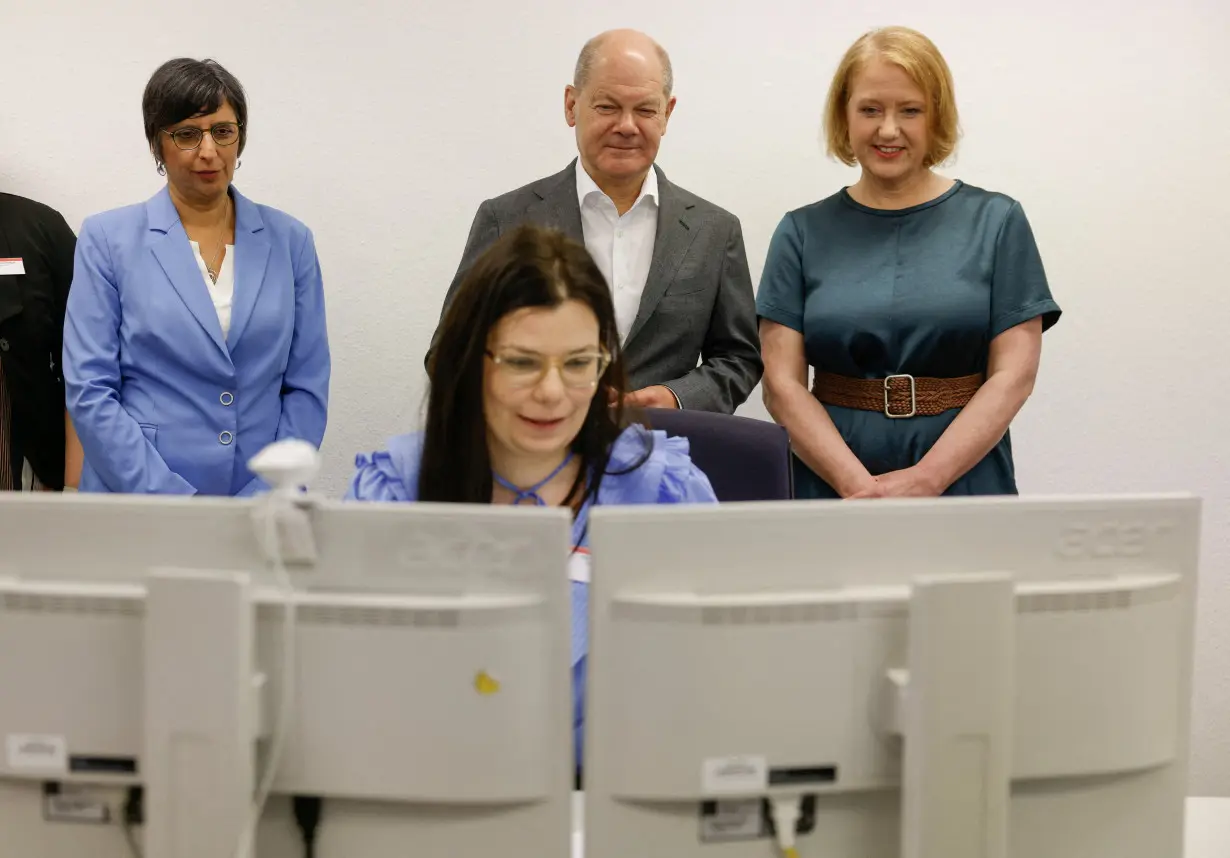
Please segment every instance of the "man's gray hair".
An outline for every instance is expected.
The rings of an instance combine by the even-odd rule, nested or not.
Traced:
[[[590,78],[593,68],[606,36],[603,34],[590,39],[582,48],[575,67],[573,85],[578,90],[584,90]],[[670,98],[673,91],[673,73],[670,58],[665,49],[655,41],[650,40],[659,59],[663,72],[663,90],[666,98]]]

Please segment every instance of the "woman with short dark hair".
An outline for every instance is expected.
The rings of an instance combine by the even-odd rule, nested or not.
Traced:
[[[321,274],[311,230],[287,214],[248,200],[231,184],[249,134],[247,100],[240,82],[217,62],[178,58],[162,65],[149,80],[142,100],[146,141],[167,187],[148,201],[87,218],[78,242],[64,335],[64,369],[68,408],[84,449],[81,491],[248,496],[263,487],[246,463],[269,442],[293,437],[319,446],[325,430],[330,365]]]

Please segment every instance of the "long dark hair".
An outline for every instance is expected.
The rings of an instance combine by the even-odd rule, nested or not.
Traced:
[[[491,503],[493,481],[484,413],[483,379],[488,338],[492,329],[508,314],[526,307],[554,308],[571,299],[590,307],[598,321],[600,345],[612,358],[599,381],[583,425],[571,445],[582,465],[565,501],[577,508],[596,495],[603,475],[608,470],[611,447],[625,426],[623,398],[628,389],[613,304],[608,286],[586,249],[559,231],[525,225],[501,237],[475,262],[456,292],[441,321],[438,337],[427,364],[430,386],[418,489],[419,501],[474,503]],[[646,435],[647,457],[651,437]]]

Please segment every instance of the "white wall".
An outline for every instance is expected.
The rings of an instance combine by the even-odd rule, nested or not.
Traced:
[[[672,51],[679,103],[659,160],[672,179],[741,216],[754,277],[758,276],[771,232],[784,211],[831,193],[855,174],[822,158],[817,119],[832,68],[848,43],[870,26],[899,22],[924,30],[937,42],[954,68],[966,137],[951,175],[1017,196],[1032,220],[1065,319],[1047,336],[1039,390],[1014,427],[1020,483],[1027,493],[1193,490],[1207,499],[1195,718],[1194,791],[1230,795],[1230,403],[1230,361],[1222,338],[1230,327],[1230,281],[1224,263],[1230,204],[1230,5],[1224,1],[922,0],[895,6],[798,0],[630,0],[608,5],[574,0],[411,2],[400,0],[216,0],[202,5],[154,0],[3,0],[0,64],[0,187],[59,207],[75,228],[88,213],[144,199],[161,186],[141,136],[140,96],[149,72],[171,55],[214,56],[235,72],[249,90],[251,139],[237,183],[248,195],[297,215],[314,229],[324,269],[335,362],[325,488],[341,490],[353,455],[416,423],[424,390],[421,360],[474,211],[482,199],[562,168],[574,150],[561,110],[563,88],[583,39],[612,25],[646,28]],[[756,394],[746,413],[764,415]]]

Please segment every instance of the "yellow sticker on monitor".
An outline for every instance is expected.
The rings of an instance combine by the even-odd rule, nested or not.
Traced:
[[[485,696],[497,693],[500,689],[500,683],[485,671],[479,671],[476,675],[474,683],[476,691],[480,694]]]

